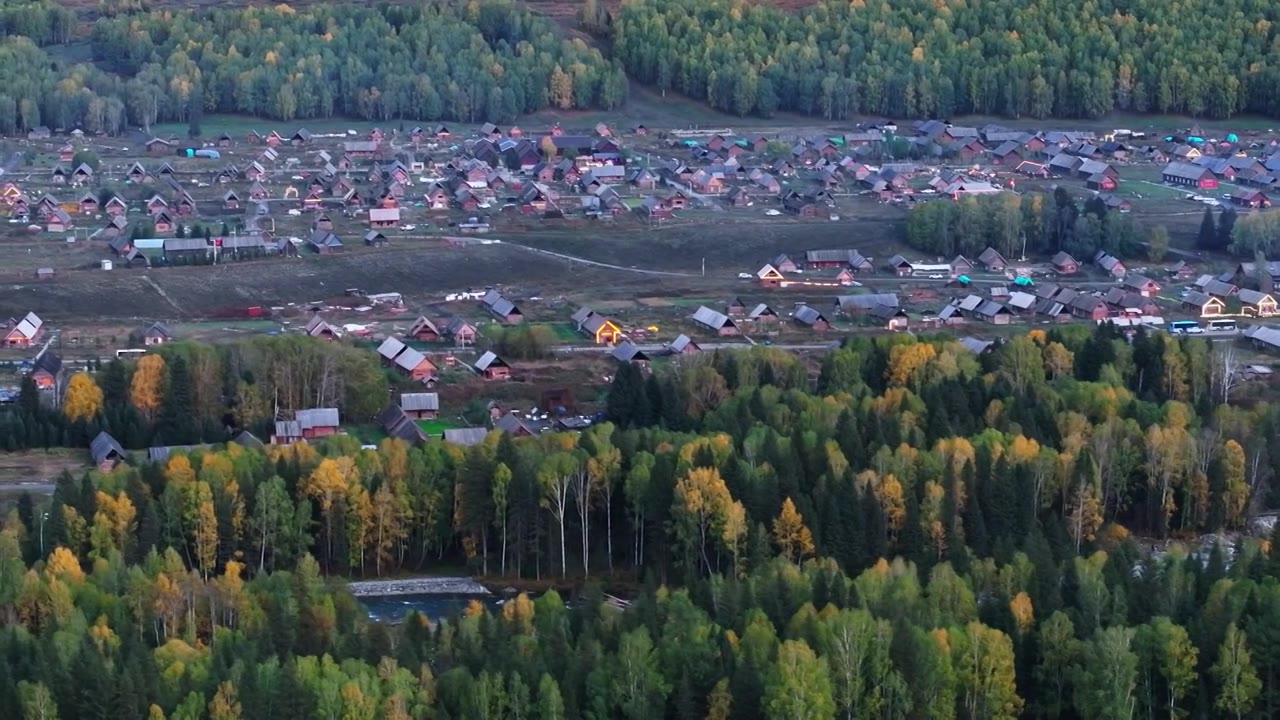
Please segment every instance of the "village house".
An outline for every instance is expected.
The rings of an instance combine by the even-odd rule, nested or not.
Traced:
[[[775,288],[780,286],[785,279],[780,272],[769,263],[756,272],[757,283],[762,287]]]
[[[280,445],[332,436],[338,434],[340,428],[339,411],[335,408],[316,408],[296,411],[294,421],[275,421],[275,432],[271,439],[272,444]]]
[[[1094,262],[1106,273],[1117,279],[1123,279],[1127,273],[1127,269],[1123,262],[1114,256],[1099,249],[1094,258]]]
[[[675,355],[691,355],[700,353],[701,349],[696,342],[684,334],[680,334],[667,346],[666,350],[668,354]]]
[[[1182,298],[1182,308],[1192,312],[1203,318],[1220,316],[1226,314],[1226,304],[1221,298],[1211,296],[1203,292],[1197,291],[1192,291]]]
[[[95,467],[101,472],[109,472],[127,459],[127,453],[116,439],[105,431],[100,431],[92,440],[89,447],[90,454]]]
[[[322,255],[333,254],[343,252],[345,249],[343,242],[330,230],[316,228],[307,239],[308,246],[315,252]]]
[[[1162,171],[1162,179],[1164,183],[1186,186],[1204,190],[1213,190],[1220,186],[1217,178],[1210,169],[1202,167],[1190,163],[1174,161],[1168,164]]]
[[[1051,258],[1051,264],[1057,273],[1065,275],[1070,275],[1079,272],[1080,268],[1080,264],[1077,260],[1064,251],[1060,251]]]
[[[474,368],[486,381],[501,380],[505,380],[509,378],[511,374],[511,369],[508,364],[491,351],[486,351],[475,363]]]
[[[439,397],[437,393],[401,393],[399,405],[406,415],[415,420],[428,420],[437,419],[439,412]]]
[[[11,319],[3,326],[4,334],[2,338],[2,344],[6,347],[16,347],[21,348],[32,347],[43,336],[44,323],[34,312],[30,312],[20,320]]]
[[[478,333],[475,327],[461,318],[453,318],[445,325],[442,336],[457,346],[462,347],[474,345]]]
[[[957,255],[950,263],[950,273],[953,278],[962,276],[966,276],[973,272],[975,265],[962,255]]]
[[[795,310],[792,316],[794,322],[815,332],[824,332],[830,329],[830,324],[820,311],[809,305],[802,305]]]
[[[882,305],[892,307],[899,307],[900,303],[897,295],[893,293],[870,293],[868,294],[838,296],[835,300],[835,309],[849,316],[866,314],[878,306]]]
[[[1166,272],[1173,281],[1183,281],[1188,280],[1196,274],[1195,268],[1185,260],[1181,260],[1166,268]]]
[[[585,307],[583,307],[573,314],[572,319],[576,324],[578,331],[591,338],[596,345],[616,344],[622,337],[622,328],[618,323]]]
[[[1272,206],[1272,202],[1266,194],[1260,190],[1248,188],[1237,188],[1231,195],[1230,200],[1232,204],[1243,207],[1254,208],[1267,208]]]
[[[407,346],[401,341],[393,337],[388,337],[379,345],[375,352],[379,355],[381,365],[384,367],[389,367],[393,365],[397,357],[407,349]]]
[[[1138,293],[1145,297],[1153,297],[1159,294],[1162,286],[1157,282],[1151,279],[1141,275],[1133,274],[1125,277],[1121,284],[1122,288]]]
[[[412,348],[406,348],[393,360],[393,365],[398,372],[412,381],[427,384],[434,384],[437,373],[437,366],[421,352]]]
[[[421,342],[437,342],[441,337],[441,333],[435,324],[425,316],[419,316],[411,326],[407,332],[405,337]]]
[[[399,404],[391,404],[376,416],[376,421],[388,437],[401,440],[410,445],[419,445],[428,439],[427,434],[421,429],[410,415]]]
[[[610,354],[612,358],[620,363],[637,365],[641,370],[647,370],[649,366],[650,358],[637,346],[628,340],[624,340],[621,344],[616,345]]]
[[[778,322],[779,318],[778,314],[765,303],[759,303],[746,313],[745,319],[758,324],[774,324]]]
[[[516,305],[497,290],[490,290],[482,299],[482,305],[492,314],[505,324],[512,325],[519,324],[524,321],[524,316]]]
[[[332,341],[337,340],[340,336],[338,329],[326,322],[321,316],[317,314],[310,319],[304,328],[304,334],[316,338]]]
[[[1243,314],[1254,317],[1273,317],[1280,314],[1276,299],[1271,294],[1249,289],[1238,290],[1237,296],[1241,304]]]
[[[35,358],[29,376],[39,390],[52,390],[58,388],[62,374],[63,364],[61,356],[51,351],[46,349]]]
[[[700,306],[692,317],[694,322],[703,326],[719,336],[735,336],[739,334],[739,329],[732,319],[726,315],[706,306]]]
[[[160,156],[173,154],[173,144],[168,140],[156,137],[152,137],[143,144],[147,154]]]
[[[1072,316],[1093,321],[1099,321],[1108,318],[1112,312],[1103,299],[1090,294],[1078,293],[1066,304]]]
[[[369,247],[382,247],[387,245],[389,241],[386,235],[379,230],[372,229],[367,231],[364,237],[365,245]]]
[[[798,272],[800,266],[786,254],[780,254],[773,259],[772,264],[777,271],[781,273],[794,273]]]
[[[988,247],[978,256],[978,263],[982,265],[988,272],[999,273],[1003,273],[1009,264],[1002,254],[998,252],[995,248]]]
[[[914,270],[912,264],[901,255],[893,255],[886,263],[885,268],[899,277],[903,277],[910,276]]]
[[[368,211],[369,225],[371,228],[380,229],[397,228],[400,223],[400,212],[399,208],[372,208]]]
[[[152,346],[165,344],[172,340],[172,336],[170,331],[164,323],[156,321],[145,328],[141,333],[142,341],[145,346]]]
[[[75,226],[70,215],[59,207],[51,211],[46,221],[46,231],[53,233],[59,233],[64,232]]]
[[[909,316],[902,308],[882,305],[878,305],[866,314],[880,323],[886,330],[895,331],[903,331],[909,329]]]

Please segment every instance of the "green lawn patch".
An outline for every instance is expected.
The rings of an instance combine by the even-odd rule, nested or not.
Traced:
[[[416,421],[417,425],[428,435],[438,435],[442,433],[446,430],[461,427],[459,423],[449,419],[439,418],[432,420],[420,420]]]

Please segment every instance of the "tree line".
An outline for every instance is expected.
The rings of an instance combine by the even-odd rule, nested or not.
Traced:
[[[283,6],[202,12],[167,9],[102,18],[92,26],[91,45],[94,64],[65,64],[37,47],[46,35],[11,34],[0,41],[0,66],[13,81],[0,94],[0,132],[11,133],[42,125],[116,134],[129,126],[149,127],[160,122],[190,122],[196,129],[204,112],[247,114],[283,121],[339,117],[384,121],[409,120],[504,121],[548,107],[564,109],[615,108],[627,98],[626,74],[583,41],[558,38],[552,23],[507,0],[485,0],[466,4],[437,2],[418,6],[310,6],[302,11]],[[49,40],[67,41],[59,34]]]
[[[941,199],[915,203],[905,225],[905,242],[917,250],[949,258],[961,253],[973,259],[987,247],[993,247],[1007,258],[1021,257],[1025,254],[1046,255],[1064,251],[1082,262],[1089,262],[1099,249],[1121,257],[1138,255],[1143,243],[1156,246],[1161,257],[1168,248],[1167,232],[1159,227],[1143,233],[1129,214],[1110,210],[1099,197],[1091,197],[1081,205],[1065,188],[1057,187],[1051,195],[1039,192],[972,195],[953,201]]]
[[[70,375],[60,408],[49,407],[29,377],[22,382],[18,402],[0,411],[0,445],[6,450],[67,446],[84,448],[99,431],[109,432],[126,448],[224,441],[233,431],[248,430],[265,439],[271,434],[276,416],[290,416],[294,410],[318,407],[338,407],[350,422],[367,422],[387,404],[389,378],[372,353],[364,349],[297,336],[258,337],[220,346],[181,342],[152,347],[149,353],[133,363],[115,359],[103,364],[93,360],[84,371]]]
[[[1191,26],[1185,20],[1188,4],[1141,0],[1115,5],[1079,5],[1046,1],[941,6],[928,0],[847,2],[823,2],[799,12],[726,0],[646,0],[624,4],[609,24],[614,55],[635,79],[709,102],[715,108],[743,116],[792,111],[840,120],[867,113],[893,117],[948,117],[958,114],[996,114],[1014,117],[1100,117],[1112,111],[1170,113],[1225,118],[1243,112],[1276,114],[1280,68],[1271,57],[1280,11],[1269,5],[1235,1]],[[584,27],[603,30],[597,12],[583,12]]]

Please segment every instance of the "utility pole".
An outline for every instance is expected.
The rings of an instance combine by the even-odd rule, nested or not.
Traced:
[[[701,275],[705,278],[705,256],[704,258],[703,256],[701,265],[702,265],[701,271]]]

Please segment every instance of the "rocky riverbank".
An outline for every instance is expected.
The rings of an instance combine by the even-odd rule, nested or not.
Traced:
[[[351,582],[349,585],[350,592],[355,596],[360,597],[407,595],[491,595],[488,589],[470,578],[462,577],[430,577],[418,578]]]

